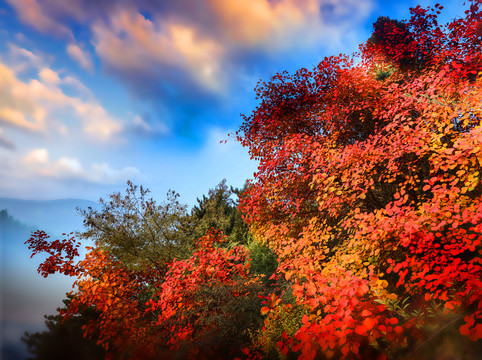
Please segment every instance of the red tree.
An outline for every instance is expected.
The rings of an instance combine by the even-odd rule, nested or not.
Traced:
[[[383,17],[376,23],[373,37],[361,47],[361,63],[344,56],[327,58],[311,71],[301,69],[293,75],[282,73],[255,89],[261,103],[250,116],[245,117],[238,139],[261,164],[241,204],[246,220],[257,239],[269,245],[282,260],[278,271],[290,284],[287,289],[307,311],[293,337],[284,333],[278,342],[282,351],[300,351],[301,358],[314,358],[316,354],[344,358],[375,357],[368,344],[381,356],[395,357],[409,350],[416,358],[424,341],[441,335],[448,325],[457,325],[461,334],[475,341],[482,337],[481,247],[482,213],[480,170],[482,157],[481,98],[481,43],[482,31],[479,2],[472,1],[465,17],[442,27],[436,22],[441,5],[431,9],[413,8],[410,21],[398,22]],[[271,311],[276,314],[283,301],[273,301]]]

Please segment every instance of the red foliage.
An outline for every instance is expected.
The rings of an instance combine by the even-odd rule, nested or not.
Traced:
[[[355,65],[348,57],[334,57],[324,60],[312,71],[300,70],[293,75],[283,74],[274,76],[271,82],[260,84],[255,91],[262,101],[250,117],[246,117],[238,139],[261,164],[242,201],[241,208],[255,237],[272,248],[281,260],[279,271],[289,283],[298,304],[303,304],[309,311],[294,337],[279,341],[282,350],[300,351],[302,359],[313,359],[317,353],[344,358],[360,357],[360,347],[374,342],[391,357],[411,342],[431,336],[424,327],[431,319],[426,311],[431,307],[442,307],[445,316],[457,316],[461,333],[475,340],[481,337],[481,263],[482,189],[480,178],[482,156],[481,99],[481,59],[480,55],[481,15],[478,1],[472,1],[465,17],[440,28],[437,22],[438,5],[433,9],[414,8],[409,22],[396,22],[385,18],[377,21],[373,38],[361,47],[363,61]]]
[[[374,36],[361,47],[361,62],[342,55],[325,59],[312,71],[301,69],[293,75],[282,73],[255,88],[260,104],[250,116],[246,116],[237,138],[261,164],[242,199],[241,208],[255,238],[269,246],[278,255],[280,263],[277,273],[278,288],[270,292],[260,310],[265,319],[264,333],[281,318],[277,315],[296,306],[301,315],[289,323],[291,333],[281,330],[276,342],[281,353],[297,352],[302,360],[320,356],[343,358],[391,358],[413,349],[444,330],[437,322],[448,320],[458,326],[460,334],[474,341],[482,338],[482,128],[481,15],[479,1],[472,0],[464,18],[455,20],[444,27],[436,23],[440,5],[427,9],[413,8],[411,19],[405,23],[382,18],[375,25]],[[220,330],[220,324],[206,319],[221,315],[225,322],[236,321],[236,313],[229,308],[236,300],[250,297],[260,280],[249,273],[249,258],[245,247],[226,249],[219,246],[226,238],[215,230],[198,240],[191,258],[172,261],[163,280],[146,269],[133,272],[101,249],[91,249],[84,260],[74,263],[79,244],[72,238],[49,242],[46,233],[37,230],[28,242],[33,255],[42,251],[50,255],[38,269],[43,276],[58,272],[77,277],[77,291],[65,316],[74,316],[81,305],[95,307],[102,315],[85,327],[86,335],[95,334],[113,357],[122,355],[133,359],[155,358]],[[259,349],[242,346],[243,357],[260,358]],[[202,348],[192,348],[189,357],[201,357]],[[292,295],[295,305],[285,300]]]
[[[33,232],[31,238],[25,242],[28,246],[28,249],[32,251],[31,259],[35,255],[39,253],[45,252],[50,255],[46,260],[39,265],[38,272],[44,277],[57,272],[62,273],[66,275],[73,276],[77,275],[79,270],[74,267],[74,258],[79,256],[78,250],[80,243],[75,240],[71,232],[69,238],[62,240],[56,240],[51,242],[47,241],[50,237],[44,231],[38,230]]]
[[[124,265],[102,250],[95,248],[87,248],[88,252],[85,258],[74,264],[72,258],[78,256],[77,249],[79,245],[72,237],[63,241],[47,241],[48,237],[43,231],[36,231],[28,242],[34,254],[44,251],[52,255],[39,266],[39,271],[45,276],[57,272],[78,277],[74,284],[76,291],[67,310],[60,313],[66,318],[74,317],[80,307],[94,307],[100,314],[99,318],[84,326],[85,336],[94,336],[98,339],[97,343],[105,348],[111,358],[127,356],[131,359],[152,359],[175,356],[169,353],[189,343],[201,334],[215,332],[217,324],[206,327],[202,320],[211,317],[233,298],[248,296],[260,283],[259,278],[249,273],[248,251],[243,247],[237,246],[229,250],[217,246],[227,239],[220,231],[212,230],[196,242],[196,249],[188,260],[173,260],[164,279],[159,280],[157,272],[128,270]],[[203,295],[202,288],[217,289],[222,287],[228,288],[227,296],[216,297],[211,294]],[[189,356],[203,358],[198,353],[202,350],[193,346]],[[62,251],[66,251],[68,255],[62,256]],[[225,319],[234,323],[235,319]],[[151,298],[146,304],[145,299]]]
[[[169,331],[169,344],[172,350],[177,350],[180,346],[192,341],[194,336],[201,337],[200,333],[217,332],[216,324],[212,324],[215,328],[200,328],[198,324],[208,317],[214,317],[217,311],[221,311],[225,301],[231,301],[230,297],[243,297],[249,295],[250,285],[259,282],[258,277],[249,274],[249,259],[247,250],[243,247],[238,246],[228,249],[216,246],[228,239],[219,231],[213,229],[196,242],[196,248],[191,257],[185,260],[177,260],[173,262],[162,284],[157,288],[154,296],[155,300],[151,299],[148,304],[148,311],[155,312],[157,319],[156,324]],[[201,289],[207,286],[213,289],[220,287],[226,287],[230,289],[228,297],[214,298],[210,296],[202,296]],[[223,314],[227,316],[236,316],[236,314]],[[225,319],[229,322],[233,320]]]

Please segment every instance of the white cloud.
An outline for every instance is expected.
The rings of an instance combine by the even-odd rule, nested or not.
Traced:
[[[43,68],[39,73],[39,78],[45,83],[47,83],[55,85],[59,84],[61,80],[60,79],[57,73],[52,70],[48,68]]]
[[[87,51],[82,50],[77,44],[73,43],[69,44],[68,43],[66,50],[68,55],[74,60],[83,68],[88,71],[92,72],[93,70],[93,63],[92,59],[90,55]]]
[[[24,163],[28,165],[45,164],[47,164],[49,160],[48,156],[48,152],[47,149],[35,149],[30,152],[24,157]]]
[[[143,120],[141,116],[137,115],[135,115],[133,119],[134,125],[136,128],[144,132],[149,133],[153,131],[152,127]]]
[[[27,40],[26,36],[22,33],[16,33],[15,36],[16,41],[21,42],[23,42]]]
[[[55,161],[50,160],[47,149],[42,148],[40,149],[34,149],[27,153],[22,159],[22,163],[28,171],[38,176],[53,178],[61,180],[77,180],[85,182],[100,184],[117,184],[125,181],[129,179],[135,179],[139,177],[140,173],[138,169],[134,167],[126,167],[119,169],[114,169],[107,163],[92,163],[86,169],[82,164],[78,158],[65,157],[61,157]]]
[[[27,49],[23,48],[9,42],[7,45],[8,52],[3,61],[9,64],[9,67],[16,73],[21,73],[25,71],[33,69],[37,70],[45,66],[45,62],[41,56],[35,54]]]
[[[84,127],[84,132],[95,138],[102,140],[109,140],[117,133],[121,131],[122,127],[119,122],[112,119],[108,114],[105,109],[98,104],[94,103],[82,102],[77,99],[72,102],[72,106],[83,121]]]
[[[52,120],[60,117],[64,121],[66,112],[71,115],[66,118],[72,117],[80,120],[80,124],[83,131],[89,138],[100,141],[106,141],[114,139],[116,135],[120,133],[122,129],[121,123],[110,115],[104,108],[93,99],[87,100],[77,97],[65,95],[61,86],[66,85],[73,86],[85,94],[89,92],[81,82],[69,76],[61,78],[57,72],[45,67],[41,68],[39,72],[39,78],[24,82],[17,78],[15,71],[0,62],[0,124],[24,131],[45,132],[49,130],[66,134],[65,126],[60,126]]]

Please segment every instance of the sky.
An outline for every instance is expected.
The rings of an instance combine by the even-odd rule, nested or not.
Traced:
[[[325,0],[0,0],[0,197],[35,199],[79,198],[93,200],[124,189],[127,180],[147,186],[160,201],[169,188],[179,192],[183,202],[193,205],[196,200],[226,177],[228,185],[242,187],[246,179],[252,178],[257,166],[243,147],[227,134],[237,131],[242,122],[241,114],[250,114],[257,104],[253,90],[257,82],[285,70],[293,72],[302,67],[313,68],[326,56],[352,52],[371,35],[373,22],[381,15],[403,20],[409,17],[409,7],[435,5],[434,1]],[[441,17],[447,20],[463,15],[461,1],[442,2],[446,8]]]

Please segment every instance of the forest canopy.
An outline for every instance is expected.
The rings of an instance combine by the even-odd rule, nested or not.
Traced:
[[[77,278],[68,306],[59,313],[68,322],[87,307],[98,313],[82,326],[85,335],[94,339],[111,358],[286,359],[420,359],[448,357],[474,359],[481,353],[482,323],[482,181],[481,69],[482,26],[479,0],[468,1],[465,16],[442,26],[437,20],[443,6],[411,8],[411,19],[401,21],[380,17],[374,25],[373,34],[356,54],[327,57],[312,70],[302,69],[293,74],[281,73],[259,83],[255,90],[259,105],[245,120],[235,137],[261,165],[242,191],[229,190],[223,181],[189,213],[172,192],[161,206],[146,198],[147,191],[130,184],[126,195],[114,194],[102,211],[84,211],[86,231],[79,236],[97,242],[84,259],[76,262],[78,243],[74,236],[51,242],[43,231],[36,231],[28,242],[33,254],[44,252],[51,254],[38,270],[45,276],[58,272]],[[233,192],[239,194],[239,206],[231,197]]]

